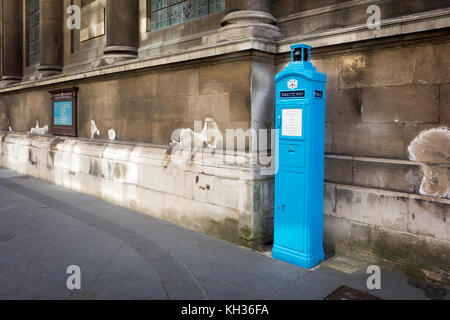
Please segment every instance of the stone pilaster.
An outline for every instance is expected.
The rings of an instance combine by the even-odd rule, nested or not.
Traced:
[[[60,73],[62,71],[63,63],[63,1],[59,0],[40,0],[40,64],[38,69],[42,76],[47,76]]]
[[[23,47],[22,40],[23,42],[22,5],[22,1],[12,0],[2,0],[2,29],[3,33],[2,38],[2,60],[2,85],[7,85],[19,82],[22,80],[23,72]]]
[[[203,41],[209,43],[220,42],[230,40],[236,40],[244,38],[256,38],[270,40],[275,40],[281,37],[280,29],[276,26],[277,20],[271,13],[272,5],[272,0],[244,0],[240,1],[236,0],[226,0],[226,14],[221,23],[221,27],[216,35],[205,37]]]
[[[108,64],[118,61],[137,57],[138,53],[139,35],[139,0],[107,0],[106,5],[106,20],[107,26],[106,31],[107,43],[104,52],[107,65]]]

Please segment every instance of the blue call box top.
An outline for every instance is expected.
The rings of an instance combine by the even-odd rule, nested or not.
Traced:
[[[291,46],[291,61],[285,69],[276,75],[274,82],[278,83],[284,79],[292,76],[292,81],[288,82],[285,89],[295,90],[295,81],[299,80],[296,78],[302,78],[307,80],[326,83],[327,79],[326,75],[317,71],[316,67],[314,67],[310,60],[312,47],[305,44],[299,44]]]

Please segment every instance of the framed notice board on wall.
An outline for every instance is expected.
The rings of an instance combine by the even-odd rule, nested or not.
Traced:
[[[56,135],[70,136],[77,137],[77,96],[78,88],[74,87],[72,88],[62,89],[58,90],[50,91],[51,96],[52,94],[51,111],[51,134]]]

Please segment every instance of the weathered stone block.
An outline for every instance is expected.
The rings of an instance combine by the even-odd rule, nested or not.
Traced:
[[[407,231],[408,199],[405,197],[392,192],[384,191],[369,190],[355,187],[350,187],[336,186],[336,202],[337,216],[349,220],[381,227],[394,230],[403,231]]]
[[[450,125],[450,84],[445,84],[440,86],[440,123]]]
[[[329,123],[326,123],[325,126],[325,153],[332,153],[333,151],[333,125]]]
[[[324,215],[327,216],[336,216],[336,186],[333,184],[325,183],[324,190]]]
[[[172,140],[174,132],[179,129],[186,128],[193,128],[193,122],[185,120],[162,120],[153,122],[151,127],[152,129],[152,143],[162,145],[168,145]]]
[[[333,216],[324,216],[324,247],[334,253],[339,253],[347,251],[350,246],[351,242],[350,229],[350,223],[348,220],[340,218]]]
[[[120,161],[124,161],[124,162],[128,161],[132,150],[134,147],[133,145],[117,144],[108,144],[105,148],[103,152],[103,157],[104,159]]]
[[[107,130],[113,128],[116,132],[116,140],[150,143],[153,141],[154,131],[153,133],[154,126],[154,122],[150,120],[116,120],[109,124],[105,126],[104,135],[104,139],[109,139]]]
[[[262,209],[266,211],[269,210],[269,211],[274,209],[274,186],[275,188],[274,182],[275,182],[273,178],[268,178],[270,179],[265,180],[261,183],[262,187],[261,194]]]
[[[350,224],[351,250],[366,253],[370,253],[371,249],[370,234],[370,227],[368,224],[352,222]]]
[[[162,120],[183,120],[187,119],[188,115],[188,96],[175,96],[168,97],[149,99],[146,100],[145,108],[146,112],[145,114],[149,115],[149,119],[161,121]]]
[[[26,107],[20,105],[16,106],[11,106],[10,104],[10,112],[9,110],[10,118],[10,124],[14,131],[20,131],[24,132],[29,130],[32,127],[30,126],[31,122],[29,120]]]
[[[403,125],[397,124],[379,124],[359,123],[357,124],[333,124],[333,152],[338,154],[358,156],[381,157],[403,159]]]
[[[143,165],[139,165],[139,174],[138,185],[145,188],[160,192],[170,193],[173,194],[175,186],[175,178],[177,174],[177,170],[171,169],[163,169],[162,167],[158,167]]]
[[[447,43],[434,44],[423,46],[416,46],[413,51],[415,57],[414,80],[413,78],[414,83],[424,83],[428,84],[445,83],[450,83],[450,56],[448,53],[450,50],[450,43],[446,42]]]
[[[409,204],[408,231],[412,233],[450,241],[450,200],[428,201],[417,198],[410,198]]]
[[[201,174],[197,174],[195,177],[195,183],[193,187],[193,199],[199,201],[204,202],[208,202],[208,198],[210,193],[212,183],[213,184],[214,179],[216,178],[210,175]]]
[[[326,107],[326,121],[335,123],[338,122],[360,122],[361,118],[361,89],[347,89],[345,90],[327,90]]]
[[[401,49],[390,49],[366,52],[362,53],[345,55],[339,58],[339,89],[352,88],[390,86],[412,84],[414,69],[414,56],[407,47]]]
[[[119,81],[115,80],[116,81],[92,81],[80,84],[78,87],[79,88],[78,92],[79,96],[78,98],[78,102],[80,106],[87,104],[89,104],[89,101],[103,101],[105,102],[111,99],[115,98],[116,92],[115,92],[117,88],[120,88]]]
[[[244,212],[252,212],[254,207],[253,200],[253,188],[252,184],[248,183],[243,183],[245,184],[240,184],[238,189],[239,199],[238,205],[239,211]]]
[[[119,181],[126,184],[131,184],[135,185],[138,183],[139,179],[139,169],[137,165],[133,163],[128,162],[114,161],[113,166],[113,171],[114,173],[113,177],[114,181]]]
[[[200,94],[205,95],[235,92],[250,92],[251,65],[251,61],[238,61],[240,62],[226,63],[222,63],[200,68],[199,74]]]
[[[238,188],[239,183],[243,183],[243,181],[235,180],[225,179],[218,177],[211,177],[211,185],[207,184],[203,186],[199,186],[207,193],[209,202],[225,207],[233,209],[238,210],[239,196],[237,192],[230,192],[230,190],[234,190]]]
[[[355,185],[373,188],[412,193],[418,193],[423,175],[420,166],[392,163],[361,161],[353,160],[353,184]]]
[[[314,55],[311,61],[317,69],[317,71],[323,73],[327,75],[327,85],[326,83],[327,97],[330,91],[337,90],[339,87],[339,76],[338,59],[334,58],[314,59]]]
[[[4,144],[4,137],[6,137],[7,133],[6,131],[0,131],[0,158],[3,154]]]
[[[225,94],[207,95],[193,96],[189,97],[189,120],[196,121],[203,121],[207,117],[213,118],[216,121],[221,121],[226,122],[230,120],[230,97],[228,93],[223,93]]]
[[[147,119],[152,119],[150,118],[146,118],[146,111],[151,108],[147,100],[139,97],[127,98],[123,98],[117,97],[117,99],[106,102],[114,105],[114,111],[111,118],[107,120],[116,119],[136,120]]]
[[[95,158],[101,158],[106,147],[107,147],[107,143],[102,141],[86,141],[78,140],[76,146],[78,146],[74,149],[74,153],[87,156]],[[51,141],[50,146],[52,146],[57,142]]]
[[[436,85],[409,85],[405,86],[365,88],[362,91],[362,122],[371,122],[384,123],[388,122],[401,123],[439,123],[439,87]]]
[[[372,254],[377,257],[381,257],[388,260],[397,262],[395,267],[406,273],[418,276],[425,270],[434,272],[441,274],[450,272],[450,247],[449,242],[432,238],[414,235],[409,233],[399,232],[378,228],[372,228],[371,232],[372,250]],[[445,280],[442,277],[441,281]]]
[[[30,121],[29,124],[30,128],[35,126],[38,120],[40,127],[50,124],[50,114],[51,96],[47,91],[43,91],[39,90],[41,91],[27,92],[25,95],[25,105],[24,105],[27,109],[28,117]]]
[[[352,184],[352,175],[353,177],[352,168],[352,159],[342,159],[326,157],[325,160],[325,181],[343,184]]]
[[[196,182],[197,178],[196,180],[197,173],[186,170],[184,173],[185,178],[184,180],[183,197],[187,199],[194,199],[194,189]]]
[[[229,107],[230,119],[228,119],[232,122],[240,122],[251,121],[251,100],[249,92],[236,93],[232,92],[229,97],[229,103],[230,109]]]
[[[199,95],[199,71],[196,67],[195,69],[190,69],[175,71],[165,71],[158,73],[156,81],[157,87],[156,96],[172,96],[176,95],[180,96]],[[176,90],[171,90],[171,88],[176,88]]]
[[[275,76],[275,68],[273,62],[276,57],[270,57],[271,59],[266,62],[253,61],[251,67],[251,114],[252,128],[259,130],[260,129],[269,129],[273,128],[274,103],[275,101],[274,95],[275,87],[273,80]]]

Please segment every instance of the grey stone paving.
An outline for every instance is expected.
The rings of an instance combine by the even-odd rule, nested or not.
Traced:
[[[0,169],[0,299],[231,299],[235,300],[258,299],[323,299],[341,285],[345,285],[362,290],[386,299],[427,299],[431,297],[449,298],[448,292],[434,289],[383,269],[382,274],[382,290],[369,291],[366,286],[365,266],[361,265],[356,272],[349,274],[324,265],[312,270],[303,269],[271,258],[266,255],[219,240],[131,210],[115,206],[104,201],[4,169]],[[70,265],[78,265],[81,269],[81,290],[69,291],[66,286],[66,268]]]

